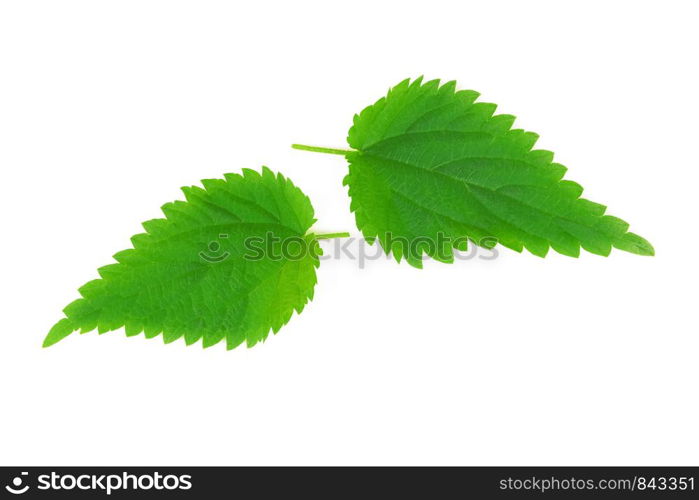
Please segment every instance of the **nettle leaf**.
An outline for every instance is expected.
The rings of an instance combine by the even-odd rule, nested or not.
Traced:
[[[224,341],[230,350],[245,341],[251,346],[266,338],[270,329],[275,332],[288,322],[294,310],[300,313],[313,295],[320,252],[313,236],[306,233],[314,222],[314,213],[309,199],[289,180],[263,167],[262,174],[245,169],[243,175],[227,174],[224,179],[202,180],[203,187],[183,187],[186,200],[166,204],[162,208],[166,218],[144,222],[145,233],[132,237],[133,248],[117,253],[114,257],[117,262],[99,269],[100,278],[89,282],[79,290],[82,297],[64,308],[65,316],[48,333],[43,346],[50,346],[79,329],[82,333],[97,329],[100,334],[124,327],[127,336],[135,336],[144,331],[146,339],[161,335],[167,344],[183,337],[188,346],[201,339],[204,347]],[[273,249],[293,239],[308,243],[309,252],[295,252],[293,259]],[[251,241],[268,242],[274,246],[250,245]]]
[[[605,214],[606,207],[580,197],[583,190],[579,184],[563,178],[567,168],[553,161],[553,152],[532,149],[538,138],[536,134],[512,128],[515,116],[495,114],[496,104],[476,102],[479,93],[469,90],[457,91],[453,81],[440,86],[438,79],[425,83],[419,78],[412,82],[405,80],[390,90],[387,95],[355,116],[347,141],[354,151],[328,150],[324,152],[344,154],[349,162],[349,173],[345,179],[358,227],[370,242],[377,238],[386,252],[392,252],[399,262],[404,257],[412,266],[421,267],[423,253],[443,262],[453,262],[453,248],[466,249],[466,239],[489,248],[497,242],[518,252],[525,249],[537,256],[545,256],[550,248],[564,255],[578,257],[581,248],[595,254],[607,256],[613,247],[641,255],[654,255],[653,247],[644,239],[628,231],[629,225],[621,219]]]

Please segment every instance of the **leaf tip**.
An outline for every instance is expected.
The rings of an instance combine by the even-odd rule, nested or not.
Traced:
[[[76,329],[71,321],[67,318],[63,318],[56,323],[50,330],[43,342],[42,347],[44,348],[52,346],[75,331]]]
[[[655,256],[655,250],[651,243],[644,238],[634,233],[628,232],[623,236],[619,242],[615,243],[616,248],[632,253],[643,256]]]

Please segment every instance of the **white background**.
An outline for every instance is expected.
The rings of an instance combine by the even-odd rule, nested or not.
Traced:
[[[628,464],[698,464],[697,215],[698,166],[697,15],[693,2],[386,2],[24,1],[0,3],[0,134],[2,310],[0,338],[0,464],[131,464],[138,465],[331,464]],[[553,150],[590,199],[601,202],[654,244],[658,255],[652,259],[616,251],[607,259],[589,254],[573,259],[552,254],[545,259],[504,250],[494,262],[476,259],[451,265],[429,262],[422,271],[391,261],[372,261],[362,271],[349,259],[322,262],[314,301],[266,344],[227,352],[222,344],[209,349],[127,337],[122,333],[73,335],[50,349],[41,349],[42,338],[83,284],[141,229],[139,222],[159,216],[159,205],[181,196],[178,187],[263,164],[284,172],[313,199],[320,230],[357,232],[342,179],[347,169],[344,158],[290,150],[292,141],[343,148],[352,116],[403,78],[419,76],[455,80],[518,118],[516,125],[541,134],[537,147]]]

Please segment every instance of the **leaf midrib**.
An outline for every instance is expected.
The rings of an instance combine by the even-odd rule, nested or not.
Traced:
[[[433,173],[453,181],[456,181],[462,184],[471,192],[471,185],[488,191],[497,196],[505,197],[519,204],[536,211],[550,218],[555,223],[559,230],[571,237],[571,238],[580,244],[580,240],[556,223],[556,219],[564,220],[576,224],[582,225],[596,232],[599,232],[616,239],[616,235],[612,233],[608,233],[597,226],[578,220],[552,213],[530,204],[510,195],[497,191],[505,186],[495,189],[474,182],[470,182],[437,170],[425,168],[406,161],[388,157],[372,150],[361,150],[363,154],[369,156],[385,161],[394,162],[410,167],[426,174]],[[493,217],[506,223],[511,226],[512,223],[504,220],[493,212],[480,200],[474,195],[480,205],[484,207]],[[519,227],[519,229],[533,236],[549,241],[549,237],[536,235]],[[466,156],[458,159],[449,160],[455,162],[461,160],[467,160],[471,158]],[[507,160],[508,158],[495,156],[489,159],[494,159]],[[441,214],[433,209],[428,209],[440,216]],[[590,216],[600,218],[603,216]]]

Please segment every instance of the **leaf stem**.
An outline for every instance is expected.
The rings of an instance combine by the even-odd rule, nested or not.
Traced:
[[[337,232],[337,233],[315,234],[314,236],[316,240],[328,239],[349,237],[351,233],[345,232]]]
[[[330,148],[321,147],[304,145],[300,144],[292,144],[292,148],[294,149],[313,152],[341,155],[345,155],[349,153],[354,152],[354,150],[350,150]]]

